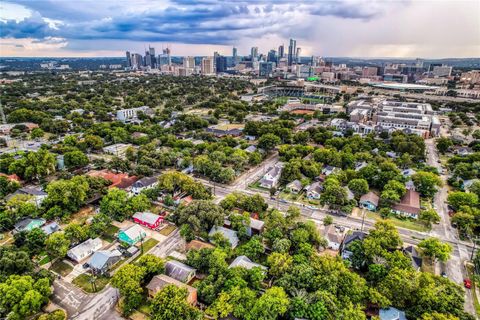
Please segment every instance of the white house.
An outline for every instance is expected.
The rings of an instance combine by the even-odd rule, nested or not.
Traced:
[[[265,174],[260,181],[260,185],[261,187],[269,189],[278,185],[278,182],[281,174],[282,168],[282,164],[278,163]]]
[[[320,196],[323,189],[321,184],[319,183],[321,182],[313,182],[315,183],[311,184],[307,191],[307,198],[310,199],[320,199]]]
[[[135,195],[141,194],[139,193],[144,190],[153,188],[157,186],[158,184],[158,177],[154,176],[152,177],[145,177],[135,182],[132,187],[132,193]]]
[[[102,241],[99,237],[94,239],[89,239],[67,251],[67,256],[71,258],[73,260],[77,262],[78,262],[84,259],[92,254],[96,251],[102,248]]]
[[[149,115],[153,114],[153,110],[150,107],[146,106],[141,106],[143,107],[124,109],[118,110],[116,116],[117,120],[124,122],[128,122],[133,120],[137,120],[139,112],[143,112],[144,114]]]

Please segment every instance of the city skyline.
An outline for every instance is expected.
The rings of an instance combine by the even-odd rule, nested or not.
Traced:
[[[290,37],[301,43],[301,55],[376,58],[421,58],[478,57],[480,50],[480,22],[476,13],[480,12],[480,1],[438,1],[434,2],[420,1],[320,1],[316,2],[302,1],[293,6],[285,1],[243,1],[227,2],[211,0],[194,1],[176,0],[155,2],[143,1],[83,1],[74,3],[58,0],[48,0],[35,1],[15,0],[2,2],[0,9],[1,48],[0,56],[43,56],[47,57],[124,56],[124,51],[141,52],[150,45],[158,50],[168,47],[178,56],[210,56],[215,51],[223,55],[231,55],[232,47],[238,48],[238,56],[248,56],[252,47],[258,47],[258,52],[265,54],[282,44],[287,52]],[[447,22],[453,19],[463,21],[454,24]]]

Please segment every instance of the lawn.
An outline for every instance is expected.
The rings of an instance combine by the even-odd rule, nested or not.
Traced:
[[[64,277],[70,273],[73,269],[73,267],[69,264],[61,260],[56,260],[58,261],[54,262],[50,268],[50,270],[55,272],[55,273],[59,274],[63,277]]]
[[[110,278],[103,276],[97,276],[95,282],[95,286],[96,290],[94,290],[92,283],[93,276],[89,274],[81,274],[72,281],[72,283],[86,292],[91,293],[97,292],[102,290],[109,282]]]
[[[283,191],[279,195],[281,199],[284,199],[288,201],[297,201],[299,199],[300,195],[298,194],[290,193]]]
[[[104,234],[100,237],[104,240],[111,243],[111,242],[115,241],[115,236],[116,234],[119,230],[119,228],[115,226],[110,224],[106,229]]]
[[[167,236],[171,234],[176,228],[174,225],[169,224],[163,228],[159,231],[159,233],[165,236]]]
[[[46,256],[42,256],[44,257],[38,262],[40,266],[44,265],[49,262],[50,262],[50,257],[48,255],[44,255]]]
[[[394,217],[389,217],[387,220],[393,223],[395,226],[399,227],[416,231],[424,232],[429,230],[425,225],[419,222],[413,220],[405,219],[401,219]],[[366,217],[377,221],[382,219],[382,218],[379,214],[369,211],[366,210]]]
[[[427,272],[433,274],[435,274],[435,265],[432,260],[432,259],[427,258],[423,258],[422,260],[422,264],[421,271],[423,272]]]
[[[159,241],[155,239],[151,238],[141,244],[143,248],[143,253],[147,252],[155,246]]]

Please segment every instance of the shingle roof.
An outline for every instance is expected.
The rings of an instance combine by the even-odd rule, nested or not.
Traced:
[[[161,274],[153,277],[153,278],[150,282],[146,287],[149,291],[150,290],[154,292],[157,292],[161,290],[165,287],[169,285],[174,285],[178,287],[186,288],[189,292],[190,294],[197,291],[196,289],[181,282],[175,279],[163,274]]]
[[[242,256],[238,256],[229,266],[229,268],[240,267],[244,268],[249,270],[255,267],[258,267],[264,270],[266,270],[268,269],[264,266],[251,261],[249,258],[243,255]]]
[[[121,252],[115,249],[111,251],[107,250],[96,251],[91,257],[88,262],[89,266],[93,269],[102,270],[108,262],[110,258],[121,257]]]
[[[155,176],[151,176],[153,177],[145,177],[139,180],[134,183],[134,187],[140,188],[145,187],[147,187],[156,183],[158,178]]]
[[[195,269],[185,264],[175,260],[171,260],[165,263],[165,272],[168,276],[185,283],[189,281],[189,278],[192,273],[196,271]]]
[[[364,202],[368,201],[375,205],[376,206],[378,206],[380,198],[378,198],[380,197],[373,192],[371,191],[366,194],[362,195],[360,198],[360,202]]]
[[[233,249],[234,248],[238,245],[239,240],[236,231],[228,229],[227,228],[214,226],[210,231],[209,233],[209,237],[211,237],[217,232],[222,234],[230,243]]]
[[[418,214],[420,211],[420,196],[418,192],[408,189],[407,190],[407,191],[399,203],[392,206],[393,209],[399,211],[405,212],[413,214]]]
[[[45,224],[46,221],[44,219],[40,218],[35,219],[27,218],[28,219],[24,219],[18,222],[14,225],[14,228],[19,231],[29,231],[33,229],[34,228],[39,227]]]
[[[258,230],[262,230],[262,229],[264,226],[265,222],[257,219],[251,218],[250,219],[250,227],[253,229]]]

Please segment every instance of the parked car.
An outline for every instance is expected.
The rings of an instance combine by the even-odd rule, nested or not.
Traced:
[[[471,289],[471,280],[467,278],[465,279],[464,280],[464,284],[465,288],[470,289]]]
[[[442,272],[441,275],[442,277],[447,278],[447,276],[446,272]]]

